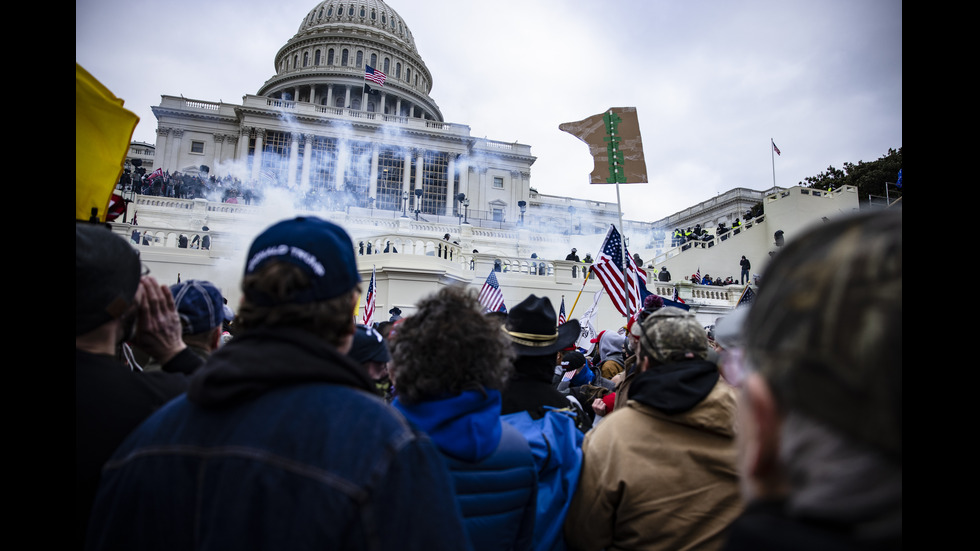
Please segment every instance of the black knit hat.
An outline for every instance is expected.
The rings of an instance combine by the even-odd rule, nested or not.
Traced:
[[[105,225],[87,222],[76,222],[76,336],[84,334],[124,314],[132,304],[139,284],[140,274],[140,260],[137,251],[121,237],[113,233]]]

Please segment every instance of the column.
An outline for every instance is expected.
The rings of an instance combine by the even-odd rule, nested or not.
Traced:
[[[172,139],[170,141],[169,154],[170,158],[167,164],[175,170],[179,169],[180,165],[180,150],[183,131],[174,129],[171,132]]]
[[[153,170],[157,168],[163,168],[164,171],[169,171],[169,167],[165,166],[166,154],[169,150],[169,145],[168,141],[169,133],[169,129],[158,127],[156,131],[157,137],[155,147],[155,151],[160,154],[159,161],[155,158],[153,162],[154,163]]]
[[[302,190],[308,190],[310,187],[311,159],[312,144],[314,138],[312,134],[305,134],[303,142],[303,165],[300,184]]]
[[[383,115],[385,114],[385,110],[386,98],[387,94],[383,92],[382,91],[381,96],[379,108],[379,112]]]
[[[290,188],[295,188],[296,184],[296,174],[298,166],[298,145],[300,134],[293,132],[289,134],[290,143],[287,182],[287,186]]]
[[[422,211],[422,205],[425,199],[424,178],[424,156],[425,150],[418,148],[415,150],[416,154],[415,179],[415,188],[423,191],[422,196],[416,199],[419,203],[415,208]]]
[[[379,148],[377,143],[372,144],[372,153],[371,166],[369,176],[369,186],[368,191],[369,195],[369,203],[376,203],[377,197],[377,181],[379,158]],[[374,202],[370,200],[374,198]]]
[[[445,210],[444,212],[445,216],[452,216],[453,212],[453,205],[455,201],[454,175],[455,171],[455,161],[458,155],[456,154],[450,154],[447,165],[447,182],[446,193]]]
[[[411,149],[406,149],[404,157],[403,185],[401,196],[408,192],[411,196],[410,184],[411,180],[411,166],[412,168],[411,157],[412,152]],[[399,200],[404,204],[400,204],[401,210],[405,208],[404,202],[399,196]]]
[[[329,107],[333,107],[333,87],[335,87],[331,84],[327,84],[327,98],[326,105]]]
[[[247,161],[248,148],[251,132],[251,127],[240,127],[238,146],[235,157],[236,161],[243,162],[243,163]]]
[[[351,104],[351,88],[349,85],[345,86],[345,97],[344,108],[345,108],[349,109]]]
[[[256,133],[255,151],[252,164],[251,177],[253,181],[258,181],[261,165],[264,133],[266,129],[258,128],[255,129]]]

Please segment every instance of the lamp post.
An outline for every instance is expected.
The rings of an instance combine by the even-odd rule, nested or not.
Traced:
[[[416,188],[414,191],[415,197],[416,195],[415,208],[416,219],[418,222],[419,217],[421,202],[421,198],[423,194],[423,190],[420,188]]]
[[[527,205],[526,201],[522,200],[517,203],[519,207],[520,211],[520,225],[523,226],[524,224],[524,217],[526,210]]]
[[[460,204],[457,208],[457,214],[460,224],[462,224],[463,215],[462,212],[462,203],[466,197],[464,193],[460,193],[455,196],[456,201]]]
[[[403,191],[402,197],[403,201],[403,217],[407,219],[407,205],[409,197],[409,195],[407,191]]]
[[[468,225],[468,207],[470,204],[470,200],[467,198],[463,200],[464,212],[464,223]]]

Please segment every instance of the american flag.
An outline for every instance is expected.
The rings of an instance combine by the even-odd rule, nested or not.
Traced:
[[[383,87],[386,77],[384,73],[370,66],[366,66],[365,79],[372,82],[377,83],[379,87]]]
[[[771,141],[773,149],[778,156],[781,156],[781,153],[778,147],[775,145],[773,140],[771,138]]]
[[[625,279],[624,272],[622,237],[614,225],[611,225],[598,257],[592,267],[616,308],[623,315],[629,317],[630,313],[638,311],[642,308],[641,302],[640,281],[646,284],[646,273],[638,268],[629,251],[625,249],[626,261]]]
[[[677,286],[675,284],[674,290],[673,301],[678,303],[687,304],[684,300],[679,297]]]
[[[565,305],[564,296],[562,296],[561,304],[557,322],[559,326],[566,322],[566,318]]]
[[[699,266],[697,270],[692,276],[692,282],[695,283],[700,283],[701,281],[700,270]]]
[[[376,286],[376,269],[373,268],[371,277],[365,301],[365,306],[363,316],[363,324],[370,327],[373,323],[373,317],[375,310]]]
[[[499,284],[494,272],[491,271],[482,288],[479,297],[479,302],[485,309],[485,311],[492,312],[500,311],[504,306],[504,298],[499,286]]]

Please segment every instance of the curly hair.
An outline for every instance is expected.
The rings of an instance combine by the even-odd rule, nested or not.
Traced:
[[[498,325],[482,314],[482,308],[474,292],[463,286],[447,286],[422,300],[418,305],[415,313],[401,322],[390,343],[392,360],[389,370],[394,380],[400,400],[409,404],[457,394],[465,390],[490,389],[503,389],[513,369],[514,354],[509,341]]]
[[[254,273],[246,276],[242,282],[243,297],[235,323],[243,331],[263,327],[286,327],[306,330],[322,338],[335,347],[339,346],[346,336],[354,332],[353,306],[359,289],[356,287],[338,297],[323,301],[302,304],[284,302],[296,292],[310,286],[309,277],[297,266],[284,262],[269,262]],[[259,296],[271,299],[274,305],[269,306],[257,304],[250,296]]]

